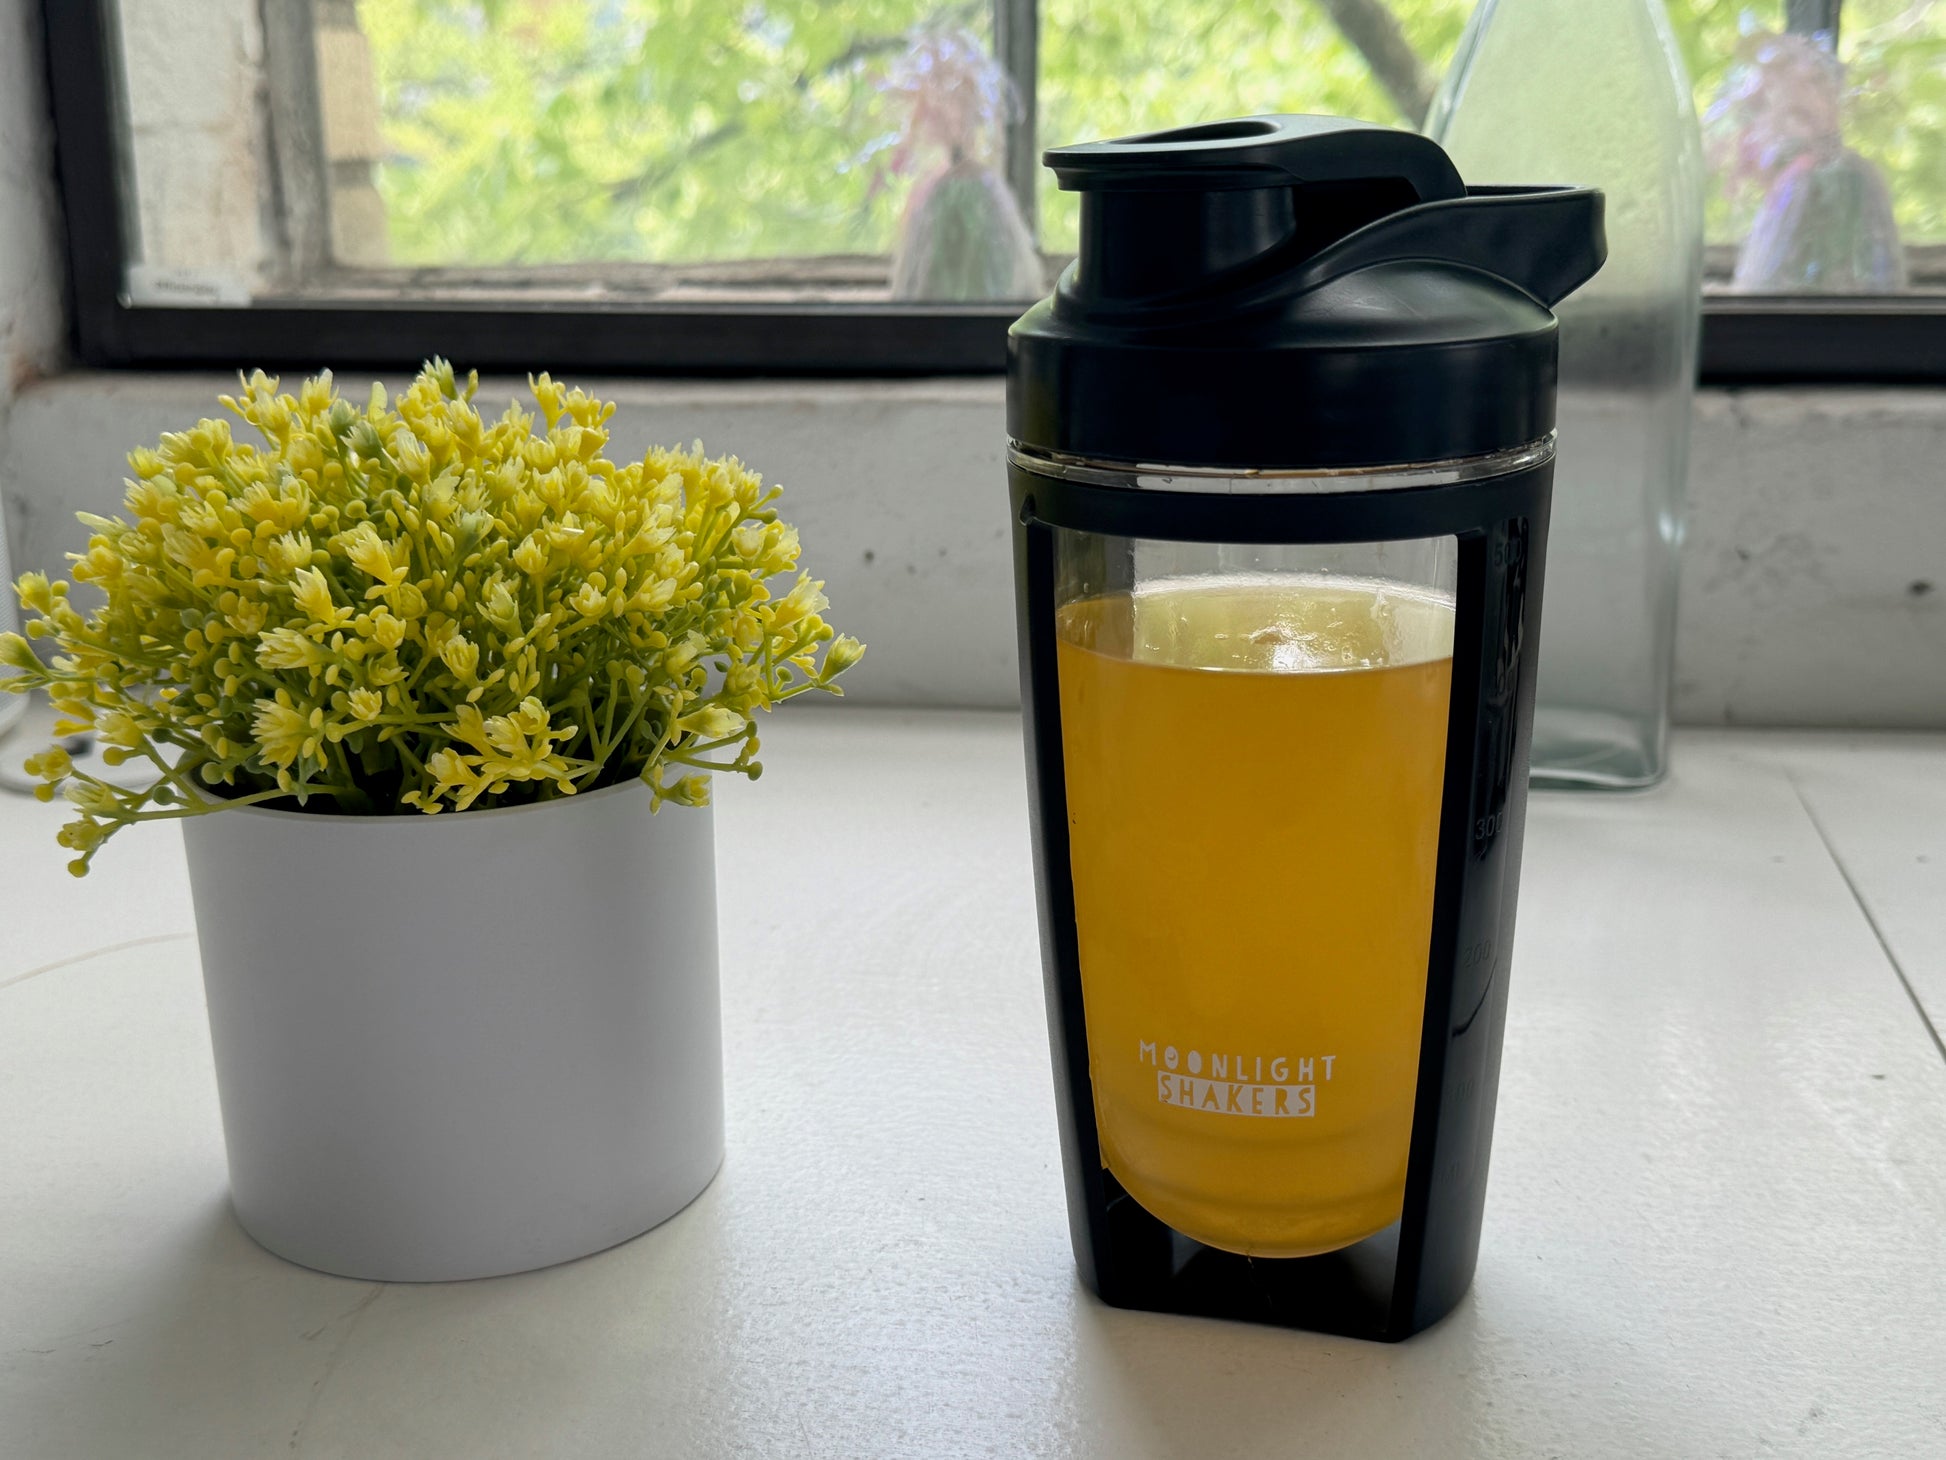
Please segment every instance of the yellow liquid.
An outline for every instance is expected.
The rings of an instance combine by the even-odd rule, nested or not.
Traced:
[[[1057,651],[1074,894],[1090,1064],[1104,1164],[1147,1211],[1199,1242],[1246,1255],[1292,1257],[1339,1249],[1382,1230],[1401,1215],[1423,1013],[1450,688],[1453,611],[1450,598],[1379,581],[1290,575],[1164,580],[1129,594],[1082,600],[1059,610]]]

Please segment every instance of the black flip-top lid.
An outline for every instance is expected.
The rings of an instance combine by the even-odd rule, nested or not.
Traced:
[[[1484,454],[1542,438],[1553,429],[1557,341],[1552,306],[1595,273],[1605,256],[1601,194],[1585,187],[1467,188],[1441,148],[1415,133],[1324,116],[1267,116],[1047,151],[1062,188],[1082,192],[1080,251],[1050,298],[1036,305],[1009,331],[1009,433],[1020,444],[1042,450],[1113,461],[1246,468],[1356,467],[1432,461]]]

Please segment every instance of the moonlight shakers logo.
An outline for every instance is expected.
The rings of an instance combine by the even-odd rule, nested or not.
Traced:
[[[1316,1112],[1318,1082],[1332,1081],[1336,1055],[1324,1055],[1298,1058],[1180,1050],[1174,1044],[1158,1048],[1154,1042],[1138,1041],[1138,1060],[1154,1069],[1159,1100],[1165,1104],[1222,1114],[1269,1118],[1312,1117]]]

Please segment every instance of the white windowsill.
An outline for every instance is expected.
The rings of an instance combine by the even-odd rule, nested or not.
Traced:
[[[1893,959],[1938,1020],[1946,1001],[1946,737],[1683,732],[1669,785],[1646,797],[1543,794],[1532,799],[1483,1244],[1474,1290],[1449,1319],[1398,1347],[1108,1309],[1084,1293],[1070,1257],[1046,1041],[1018,717],[870,712],[780,716],[761,783],[724,786],[718,812],[729,1156],[711,1189],[663,1227],[606,1253],[538,1273],[474,1283],[378,1286],[308,1273],[256,1248],[232,1219],[181,840],[173,825],[136,828],[76,884],[51,839],[61,808],[0,798],[0,865],[16,869],[27,938],[0,951],[0,1428],[8,1455],[767,1455],[1682,1455],[1874,1456],[1940,1454],[1939,1374],[1946,1371],[1946,1069]]]
[[[1946,389],[1707,390],[1699,393],[1679,632],[1677,713],[1684,722],[1946,727]],[[1004,706],[1017,702],[1009,531],[1004,491],[1002,382],[995,380],[700,382],[576,379],[617,401],[616,450],[701,437],[712,451],[733,452],[787,487],[786,514],[803,529],[807,565],[827,581],[836,621],[873,647],[847,687],[855,703]],[[214,374],[75,374],[30,386],[13,402],[0,468],[17,569],[56,567],[82,540],[72,512],[115,510],[125,450],[217,410],[215,397],[234,383]],[[482,388],[487,401],[505,401],[516,383],[497,379]]]

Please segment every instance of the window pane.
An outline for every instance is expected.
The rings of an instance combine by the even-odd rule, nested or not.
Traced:
[[[1946,5],[1936,0],[1853,0],[1821,7],[1840,19],[1835,56],[1827,33],[1786,33],[1782,3],[1757,6],[1689,0],[1670,9],[1694,73],[1713,183],[1707,220],[1710,242],[1736,246],[1737,282],[1744,289],[1815,288],[1820,271],[1834,274],[1832,287],[1896,288],[1901,243],[1912,288],[1946,285]],[[1874,280],[1861,261],[1876,252],[1891,262]],[[1714,260],[1727,269],[1731,249]]]
[[[357,12],[373,53],[385,151],[378,172],[396,261],[417,264],[555,263],[588,260],[695,261],[890,252],[904,187],[893,152],[901,119],[886,86],[914,27],[931,16],[925,0],[809,0],[550,3],[546,0],[360,0]],[[961,6],[961,19],[986,32],[977,6]]]
[[[150,0],[120,0],[142,253],[133,291],[203,282],[217,296],[328,283],[337,292],[383,286],[497,289],[536,284],[573,295],[623,287],[693,299],[748,291],[857,298],[1031,299],[1045,284],[1030,230],[1002,180],[1005,125],[1020,103],[992,56],[989,0]],[[313,173],[325,237],[304,268],[290,175]],[[179,79],[194,67],[214,84],[185,99]],[[310,136],[289,82],[310,86]],[[215,49],[217,75],[198,58]]]
[[[1786,35],[1786,0],[1669,0],[1669,15],[1693,80],[1712,166],[1708,220],[1713,285],[1727,284],[1741,242],[1768,219],[1773,247],[1785,209],[1802,209],[1807,188],[1827,196],[1823,247],[1838,248],[1869,221],[1872,191],[1883,183],[1915,288],[1946,284],[1946,0],[1844,0],[1836,62],[1811,35]],[[1041,138],[1045,145],[1173,127],[1253,111],[1327,112],[1416,126],[1474,6],[1458,0],[1042,0]],[[1046,177],[1039,199],[1044,248],[1072,252],[1078,213],[1074,195],[1058,192]]]
[[[1001,0],[117,0],[128,145],[123,181],[134,205],[128,292],[137,302],[227,304],[274,296],[728,300],[1028,299],[1075,246],[1076,199],[1023,157],[1035,140],[1009,127],[1022,101],[992,58],[997,17],[1018,28],[1038,13],[1040,74],[1029,83],[1041,146],[1260,111],[1324,111],[1413,125],[1422,115],[1474,6],[1468,0]],[[1860,0],[1789,6],[1791,16],[1840,13],[1838,48],[1786,29],[1786,0],[1669,0],[1670,15],[1692,76],[1713,167],[1708,218],[1712,288],[1728,286],[1740,255],[1792,259],[1790,248],[1844,248],[1880,211],[1901,242],[1911,288],[1946,285],[1946,0]],[[1033,177],[1033,210],[1020,209],[1003,179]]]

